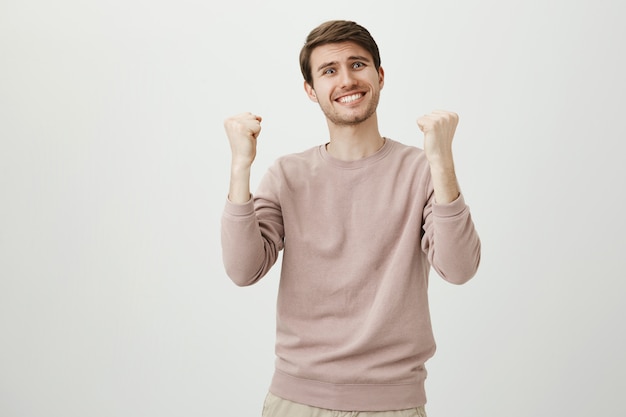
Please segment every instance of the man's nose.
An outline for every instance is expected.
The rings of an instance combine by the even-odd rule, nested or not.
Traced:
[[[343,88],[350,88],[354,86],[357,82],[356,78],[355,78],[353,73],[348,69],[344,69],[346,70],[343,70],[340,76],[340,81],[342,89]]]

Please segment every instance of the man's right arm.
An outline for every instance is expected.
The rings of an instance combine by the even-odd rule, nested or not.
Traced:
[[[256,141],[261,129],[261,117],[247,112],[225,119],[224,125],[230,144],[232,155],[229,194],[222,218],[221,235],[223,262],[228,276],[239,286],[251,285],[263,277],[276,261],[283,244],[282,212],[276,198],[268,195],[251,200],[250,183],[251,166],[256,156]]]
[[[263,118],[249,113],[244,113],[230,117],[225,120],[224,125],[231,148],[231,167],[229,193],[228,197],[230,201],[236,204],[243,204],[249,201],[251,196],[250,189],[250,177],[251,167],[256,155],[256,150],[257,138],[261,129],[260,123]]]

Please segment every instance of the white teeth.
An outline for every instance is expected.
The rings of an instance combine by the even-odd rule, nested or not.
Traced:
[[[338,100],[342,103],[349,103],[358,99],[362,97],[362,94],[360,93],[342,97]]]

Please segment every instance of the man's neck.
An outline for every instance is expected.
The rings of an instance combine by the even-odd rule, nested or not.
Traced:
[[[374,115],[367,120],[357,125],[336,125],[329,123],[329,127],[330,141],[326,147],[330,155],[340,160],[349,161],[353,161],[367,157],[377,152],[383,145],[385,141],[381,136],[379,132],[375,115]]]

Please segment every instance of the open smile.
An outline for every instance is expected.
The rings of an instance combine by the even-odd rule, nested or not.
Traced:
[[[343,96],[340,97],[335,100],[336,101],[343,104],[349,104],[358,100],[362,98],[365,94],[360,92],[359,93],[355,93]]]

